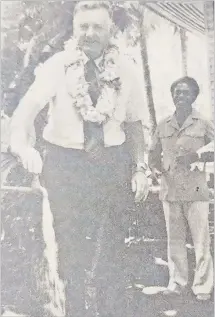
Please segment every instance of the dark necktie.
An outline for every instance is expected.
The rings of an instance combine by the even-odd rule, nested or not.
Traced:
[[[96,155],[101,149],[104,144],[103,125],[101,124],[91,122],[87,121],[84,121],[84,127],[85,145],[85,149],[86,151]],[[90,60],[86,63],[85,68],[85,80],[89,83],[89,87],[88,91],[94,106],[95,107],[97,102],[100,95],[100,90],[97,79],[96,72],[96,66],[93,60]]]

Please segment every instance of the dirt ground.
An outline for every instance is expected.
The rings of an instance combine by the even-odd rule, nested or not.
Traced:
[[[130,239],[131,243],[127,247],[128,268],[131,273],[131,285],[128,285],[127,293],[130,298],[131,306],[131,317],[155,317],[166,316],[189,317],[213,317],[213,302],[202,303],[198,303],[190,291],[186,296],[167,300],[160,294],[155,294],[159,287],[163,287],[167,285],[168,279],[168,270],[166,260],[166,234],[164,218],[160,202],[156,194],[150,194],[147,200],[136,212],[132,214],[131,222],[138,220],[138,226],[131,227],[130,234]],[[36,272],[43,255],[44,244],[42,239],[41,222],[42,213],[41,200],[33,195],[19,194],[7,194],[3,197],[2,220],[2,234],[1,238],[2,244],[1,283],[2,289],[1,293],[2,311],[8,310],[13,311],[19,314],[28,314],[33,317],[40,316],[44,316],[43,305],[44,307],[44,299],[38,291],[37,282],[37,272]],[[188,254],[190,262],[190,276],[192,280],[195,258],[191,240],[188,234]],[[213,245],[213,232],[214,228],[212,207],[211,209],[210,218],[210,226],[212,242]],[[131,242],[131,235],[136,235],[136,239]],[[137,289],[137,284],[144,285],[143,292],[139,285]],[[152,286],[155,288],[147,288]]]

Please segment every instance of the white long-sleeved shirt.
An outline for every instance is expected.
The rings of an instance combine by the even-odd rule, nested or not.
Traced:
[[[53,144],[67,148],[84,149],[84,135],[83,120],[78,113],[74,104],[74,100],[68,92],[67,88],[65,70],[65,64],[66,58],[68,64],[68,51],[64,51],[57,53],[40,66],[36,72],[36,78],[26,94],[21,100],[13,115],[11,123],[11,147],[22,147],[24,142],[23,135],[30,135],[37,115],[48,103],[51,105],[49,111],[49,119],[43,133],[44,139]],[[103,125],[105,147],[116,146],[124,143],[125,139],[125,135],[122,122],[134,122],[140,120],[144,121],[144,117],[146,113],[143,82],[142,84],[135,71],[135,67],[129,59],[122,55],[120,55],[118,67],[121,83],[121,89],[113,116]],[[86,56],[86,63],[88,59]]]

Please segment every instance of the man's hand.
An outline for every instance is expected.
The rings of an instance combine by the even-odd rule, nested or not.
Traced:
[[[22,163],[24,168],[26,169],[31,173],[37,174],[41,174],[43,165],[41,157],[38,151],[35,149],[31,147],[29,147],[27,148],[22,150],[17,153]]]
[[[149,192],[149,187],[148,180],[146,176],[142,171],[134,173],[134,174],[132,178],[132,192],[136,193],[135,198],[135,202],[139,202],[142,200],[146,200],[147,197]]]

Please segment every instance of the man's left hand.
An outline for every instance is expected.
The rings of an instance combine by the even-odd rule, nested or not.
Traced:
[[[135,202],[137,203],[141,201],[142,200],[146,200],[146,199],[148,196],[149,191],[149,187],[148,180],[146,176],[143,172],[139,172],[139,171],[135,173],[132,178],[132,192],[136,193],[135,196]]]

